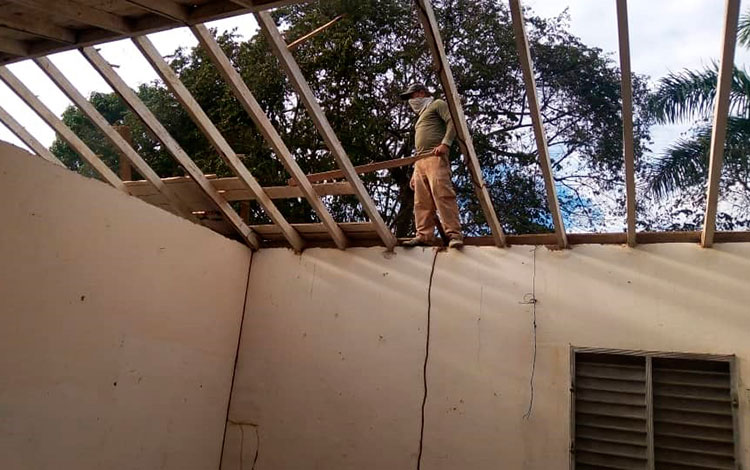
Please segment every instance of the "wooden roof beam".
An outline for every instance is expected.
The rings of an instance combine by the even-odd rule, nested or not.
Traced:
[[[13,2],[30,8],[39,10],[110,31],[125,34],[131,33],[134,30],[128,20],[123,17],[71,0],[56,0],[52,1],[42,0],[10,0]]]
[[[157,189],[177,212],[185,218],[198,224],[198,220],[192,213],[192,209],[167,187],[159,176],[132,147],[73,85],[47,57],[34,59],[34,61],[42,70],[87,117],[91,122],[95,124],[115,148],[121,158],[125,158],[143,177]]]
[[[5,83],[64,140],[70,145],[72,149],[82,157],[107,183],[120,190],[127,193],[126,187],[116,174],[69,128],[48,108],[5,66],[0,66],[0,79]]]
[[[68,44],[75,44],[77,37],[75,32],[67,28],[61,27],[36,17],[32,17],[24,15],[12,15],[0,14],[0,26],[9,29],[33,35],[43,39],[47,39]]]
[[[25,57],[29,55],[30,50],[30,46],[28,42],[4,37],[0,37],[0,52],[4,52],[10,54],[21,57]]]
[[[348,243],[346,236],[334,219],[316,192],[277,131],[241,77],[210,32],[204,25],[197,25],[191,29],[205,51],[228,85],[237,99],[253,120],[269,146],[270,146],[294,180],[299,183],[304,196],[329,232],[338,248],[345,249]]]
[[[291,246],[298,252],[304,250],[304,241],[294,228],[289,224],[270,198],[265,193],[262,187],[240,159],[232,148],[170,66],[163,58],[146,36],[132,38],[133,42],[181,104],[188,114],[229,167],[256,196],[259,203],[271,220],[280,227]]]
[[[622,116],[623,120],[623,153],[625,165],[627,240],[627,244],[631,247],[635,247],[637,243],[636,234],[636,198],[635,175],[635,157],[633,111],[633,96],[628,17],[627,0],[617,0],[617,13],[621,71]]]
[[[39,156],[52,163],[65,167],[63,163],[43,145],[35,138],[18,122],[4,109],[0,106],[0,120],[14,135]]]
[[[469,170],[476,195],[492,232],[493,237],[497,246],[502,247],[506,246],[505,235],[491,200],[473,144],[473,140],[468,127],[452,72],[445,51],[435,15],[429,0],[416,0],[418,15],[423,26],[427,43],[431,52],[446,98],[456,131],[457,140],[462,153],[465,157],[465,162]]]
[[[553,221],[557,243],[560,248],[567,248],[568,244],[565,227],[560,208],[553,176],[551,162],[538,96],[534,75],[531,54],[523,16],[523,12],[520,0],[510,0],[510,4],[513,26],[515,33],[516,43],[523,75],[534,132],[538,150],[541,168],[546,189],[548,206]]]
[[[721,174],[726,140],[732,82],[739,16],[740,12],[740,0],[726,0],[724,20],[721,58],[713,120],[707,194],[707,203],[703,228],[701,236],[701,245],[705,248],[711,247],[714,242],[720,185]]]
[[[114,70],[110,64],[92,46],[81,49],[83,54],[109,85],[123,100],[144,123],[174,158],[196,182],[203,191],[216,205],[233,227],[253,249],[258,249],[261,241],[240,216],[212,185],[199,168],[134,92]]]
[[[255,13],[256,19],[273,52],[277,57],[288,78],[307,110],[314,123],[341,170],[345,173],[347,181],[351,184],[364,210],[374,225],[379,236],[387,248],[391,250],[397,245],[398,241],[383,220],[374,202],[366,190],[347,154],[337,136],[333,130],[325,114],[296,62],[289,51],[285,42],[269,13],[265,12]]]
[[[153,13],[171,20],[183,23],[187,23],[190,18],[190,8],[182,4],[169,0],[161,0],[157,1],[149,0],[124,0],[128,3],[138,8],[148,12]]]

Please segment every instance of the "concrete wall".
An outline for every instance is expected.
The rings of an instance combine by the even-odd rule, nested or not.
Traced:
[[[0,466],[3,470],[80,469],[218,469],[233,367],[251,254],[245,247],[105,186],[48,163],[4,143],[0,147],[0,401]]]
[[[745,380],[750,376],[750,244],[726,244],[706,251],[697,246],[675,244],[632,248],[616,246],[581,246],[558,252],[521,246],[505,250],[473,247],[438,254],[432,291],[430,352],[422,469],[568,469],[570,346],[733,354],[739,357],[743,465],[748,466],[750,390]],[[433,253],[430,249],[397,250],[394,256],[372,248],[342,251],[311,249],[299,257],[285,250],[261,250],[253,261],[247,308],[222,468],[237,469],[242,454],[244,468],[270,469],[415,469],[420,435],[428,285]],[[529,404],[529,382],[533,350],[531,306],[526,303],[536,268],[538,351],[533,412],[527,421],[522,418]]]

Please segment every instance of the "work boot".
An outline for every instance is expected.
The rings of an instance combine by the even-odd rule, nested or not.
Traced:
[[[402,246],[406,247],[429,246],[432,244],[423,238],[418,236],[413,238],[402,243]]]
[[[463,239],[460,237],[452,237],[449,242],[449,248],[461,249],[464,245]]]

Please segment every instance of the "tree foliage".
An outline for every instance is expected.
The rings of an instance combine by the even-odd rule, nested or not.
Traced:
[[[692,229],[701,228],[705,198],[705,185],[707,180],[713,127],[713,117],[718,79],[718,64],[699,70],[687,70],[669,74],[661,79],[655,92],[650,99],[650,110],[655,122],[663,124],[691,121],[695,122],[689,135],[680,139],[646,167],[648,193],[657,200],[666,201],[669,209],[682,220],[677,228]],[[720,183],[723,203],[718,218],[718,227],[728,230],[744,226],[750,223],[750,77],[746,71],[735,67],[732,74],[730,97],[730,115],[724,147],[724,166]],[[750,14],[745,13],[741,19],[738,37],[741,45],[749,48],[750,28]]]
[[[398,92],[411,82],[424,82],[436,91],[440,89],[420,25],[410,3],[398,0],[324,0],[316,3],[295,5],[273,12],[288,43],[342,13],[348,15],[332,28],[304,43],[293,53],[354,164],[405,157],[412,154],[414,114],[398,100]],[[446,49],[472,132],[474,143],[494,205],[506,230],[512,233],[542,232],[552,229],[545,197],[509,12],[505,4],[491,0],[440,0],[434,2]],[[569,32],[566,15],[551,19],[535,17],[527,10],[530,40],[542,111],[566,220],[583,228],[599,228],[602,212],[622,213],[622,138],[619,70],[610,57],[597,48],[587,46]],[[335,169],[333,159],[260,34],[242,42],[232,31],[217,38],[306,173]],[[244,162],[263,185],[285,184],[288,176],[201,48],[180,49],[171,58],[171,65],[236,151],[245,155]],[[203,136],[160,82],[142,84],[137,93],[206,173],[230,174]],[[409,186],[410,168],[401,168],[362,177],[387,222],[403,237],[413,231],[413,194]],[[114,95],[94,94],[91,101],[113,123],[131,125],[137,149],[162,177],[180,174],[180,170]],[[466,233],[482,234],[488,231],[467,172],[455,145],[452,151],[454,177]],[[117,159],[88,121],[73,107],[62,118],[113,167]],[[635,76],[637,153],[642,153],[648,141],[647,89],[644,77]],[[337,221],[364,220],[364,214],[353,197],[329,197],[325,200]],[[278,201],[282,212],[294,222],[316,221],[313,211],[301,200]],[[73,167],[86,171],[67,145],[58,140],[52,150]],[[611,204],[596,209],[597,197],[615,194]],[[253,218],[265,220],[257,207]]]

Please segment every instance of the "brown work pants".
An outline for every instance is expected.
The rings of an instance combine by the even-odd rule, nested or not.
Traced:
[[[456,200],[456,194],[453,187],[449,162],[445,157],[433,156],[418,160],[415,164],[412,180],[413,186],[415,192],[414,207],[417,236],[428,242],[433,241],[437,218],[436,209],[439,214],[439,219],[446,234],[450,238],[462,238],[458,207]]]

